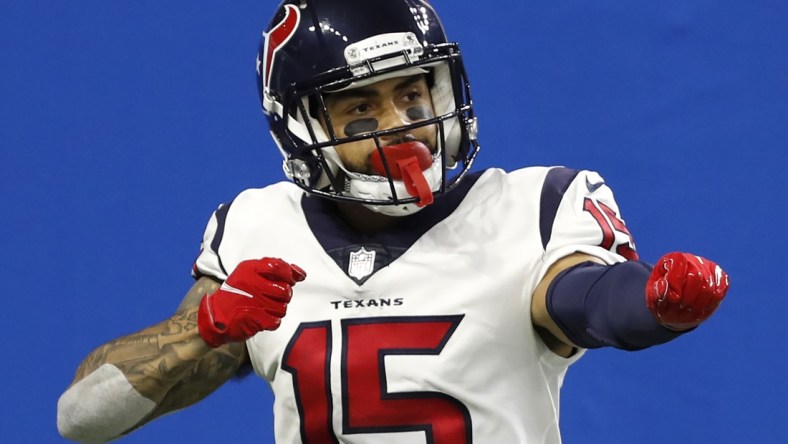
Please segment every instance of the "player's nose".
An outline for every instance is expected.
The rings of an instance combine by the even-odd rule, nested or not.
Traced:
[[[389,102],[381,109],[381,112],[379,118],[381,129],[391,129],[404,126],[412,123],[408,117],[406,111],[397,106],[395,103]]]
[[[380,117],[379,115],[380,129],[383,130],[387,130],[404,127],[412,123],[405,112],[394,105],[390,104],[382,110]],[[410,137],[406,130],[401,132],[394,132],[381,136],[382,145],[389,145],[405,138]]]

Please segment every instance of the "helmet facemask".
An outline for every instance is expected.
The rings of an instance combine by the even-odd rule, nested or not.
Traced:
[[[453,43],[421,44],[412,32],[375,35],[344,47],[345,65],[327,70],[302,81],[294,81],[280,92],[267,87],[262,91],[264,110],[268,116],[272,134],[284,157],[284,171],[296,184],[312,194],[337,200],[360,203],[375,211],[390,215],[406,215],[422,209],[428,198],[448,192],[466,174],[477,152],[476,133],[476,120],[473,115],[469,88],[458,47]],[[365,86],[387,79],[411,76],[425,74],[431,83],[429,89],[435,115],[400,127],[374,130],[347,137],[333,128],[325,99],[330,94]],[[390,159],[392,134],[405,134],[426,126],[435,127],[436,141],[431,146],[431,163],[420,161],[418,173],[422,185],[416,193],[407,174],[402,174],[398,161]],[[365,140],[373,141],[380,167],[376,175],[352,171],[341,160],[336,147]],[[400,151],[410,148],[400,147]]]

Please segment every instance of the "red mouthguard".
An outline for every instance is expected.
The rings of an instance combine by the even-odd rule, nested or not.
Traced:
[[[417,141],[395,145],[387,146],[383,148],[386,163],[391,174],[387,174],[383,159],[379,150],[374,150],[370,156],[371,166],[377,174],[403,181],[407,192],[412,196],[420,198],[416,206],[421,207],[431,204],[434,200],[432,192],[422,172],[432,166],[432,155],[426,145]]]

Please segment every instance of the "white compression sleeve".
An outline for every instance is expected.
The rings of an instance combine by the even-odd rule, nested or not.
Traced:
[[[156,404],[135,390],[120,369],[111,364],[104,364],[68,389],[58,400],[57,415],[57,424],[60,434],[67,439],[87,443],[96,443],[105,442],[118,436],[129,429],[154,410]]]

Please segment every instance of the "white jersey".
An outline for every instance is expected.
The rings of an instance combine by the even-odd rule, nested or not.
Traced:
[[[559,443],[559,392],[567,367],[582,355],[582,351],[567,359],[555,355],[542,343],[530,320],[531,294],[551,263],[573,252],[585,252],[613,264],[635,253],[611,191],[597,173],[559,168],[534,167],[507,173],[495,168],[466,179],[454,190],[389,232],[373,235],[355,234],[330,210],[332,203],[317,197],[308,197],[293,184],[283,183],[242,192],[231,204],[220,207],[209,222],[194,273],[224,279],[244,259],[278,256],[305,269],[308,278],[294,287],[294,296],[279,330],[259,333],[246,343],[255,371],[271,383],[275,396],[274,414],[276,443],[301,443]]]

